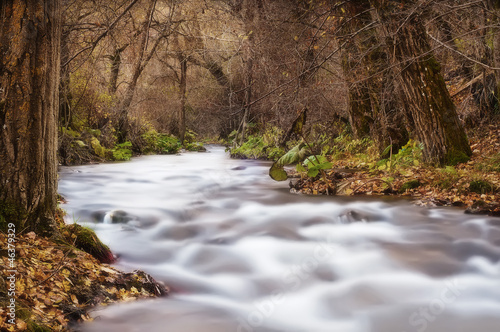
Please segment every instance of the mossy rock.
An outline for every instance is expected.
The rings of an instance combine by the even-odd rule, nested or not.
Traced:
[[[188,151],[201,152],[205,152],[207,151],[203,144],[199,143],[189,143],[185,145],[185,149]]]
[[[422,184],[419,180],[415,179],[413,180],[411,180],[404,183],[399,190],[400,193],[403,193],[407,191],[408,190],[414,189],[420,187]]]
[[[106,158],[107,150],[107,149],[101,146],[100,142],[96,137],[92,137],[90,142],[95,154],[102,158]]]
[[[81,134],[79,132],[69,129],[62,127],[62,131],[63,133],[68,135],[76,139],[76,138],[80,138]]]
[[[4,201],[0,201],[0,231],[7,232],[8,224],[13,222],[18,228],[26,217],[26,210],[22,207],[20,205],[11,203]]]
[[[469,187],[469,191],[479,194],[491,193],[495,192],[495,186],[487,181],[481,180],[475,180],[470,182]]]
[[[74,240],[75,247],[88,253],[97,259],[102,263],[113,263],[115,259],[110,249],[106,245],[101,242],[93,230],[83,227],[77,224],[73,224],[65,227],[66,232],[62,232],[67,236],[67,240],[72,244]]]
[[[445,164],[447,165],[454,166],[458,164],[467,162],[471,158],[465,153],[460,151],[452,150],[447,153]]]

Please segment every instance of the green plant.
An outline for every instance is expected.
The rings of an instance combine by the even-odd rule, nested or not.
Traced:
[[[262,135],[251,135],[247,136],[247,140],[240,146],[230,149],[230,153],[232,157],[256,159],[265,159],[276,160],[285,154],[285,150],[280,146],[280,140],[283,133],[281,129],[271,126],[266,128],[266,129]],[[233,131],[228,138],[231,142],[236,136],[236,131]]]
[[[112,150],[112,152],[114,160],[119,161],[125,161],[129,160],[132,156],[132,152],[131,147],[132,147],[132,143],[128,141],[125,142],[120,144],[117,144]]]
[[[102,158],[106,158],[107,150],[106,148],[102,147],[100,142],[96,137],[92,137],[90,141],[90,142],[95,154]]]
[[[162,154],[174,154],[178,152],[181,148],[182,146],[181,142],[176,138],[165,134],[159,134],[156,145],[157,147],[157,151]]]
[[[189,130],[186,130],[184,138],[184,143],[194,143],[195,141],[197,135],[198,137],[198,134],[192,130],[188,129]],[[186,149],[188,150],[187,147]]]
[[[307,175],[310,177],[316,177],[321,170],[324,170],[332,168],[332,163],[328,161],[326,157],[321,155],[313,155],[306,158],[303,163],[304,166],[303,166],[299,164],[297,166],[297,171],[305,171],[304,165],[307,169]]]
[[[437,178],[435,181],[435,185],[442,189],[448,189],[450,188],[458,182],[460,178],[460,176],[458,172],[455,167],[451,166],[447,166],[444,168],[439,170],[437,174]]]
[[[185,143],[185,149],[188,151],[192,151],[201,152],[206,151],[206,149],[203,145],[203,144],[199,142],[195,142],[193,143]]]
[[[370,164],[369,165],[372,169],[388,171],[391,173],[398,168],[404,168],[414,166],[419,166],[422,156],[423,144],[412,140],[410,140],[407,144],[400,149],[398,153],[394,155],[391,153],[389,158],[383,159]],[[383,155],[387,154],[392,148],[392,145],[389,145],[382,154]]]
[[[469,191],[480,194],[491,193],[495,192],[496,190],[495,186],[489,182],[484,180],[474,180],[469,183]]]
[[[141,135],[141,137],[144,142],[144,149],[143,149],[145,153],[157,153],[157,143],[159,135],[159,134],[155,129],[151,128],[149,128],[146,132]]]
[[[286,171],[284,170],[284,166],[303,162],[310,151],[305,142],[301,142],[285,154],[274,163],[273,164],[269,171],[270,177],[277,181],[285,181],[288,177]]]
[[[244,143],[240,146],[234,149],[231,149],[231,157],[239,157],[255,159],[266,158],[265,151],[265,145],[262,136],[256,136],[250,135]]]

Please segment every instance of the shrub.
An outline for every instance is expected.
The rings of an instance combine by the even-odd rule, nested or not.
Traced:
[[[247,140],[240,146],[229,150],[232,158],[239,158],[276,160],[285,154],[285,149],[279,145],[284,131],[278,128],[269,126],[262,135],[256,134],[247,136]],[[229,143],[231,144],[237,133],[234,130],[229,136]],[[288,143],[289,146],[292,143]]]
[[[129,160],[132,156],[132,152],[131,147],[132,147],[132,143],[128,141],[125,142],[120,144],[117,144],[112,150],[112,152],[114,160],[119,161],[125,161]]]
[[[393,155],[389,158],[379,160],[370,166],[379,170],[386,170],[390,172],[397,168],[405,168],[413,166],[418,166],[422,160],[422,156],[423,144],[410,140],[407,144],[400,149],[397,154]],[[385,150],[392,148],[389,145]],[[381,154],[384,155],[385,151]]]
[[[188,151],[202,152],[206,151],[206,149],[203,145],[202,143],[196,142],[194,143],[189,143],[185,144],[185,149]]]
[[[161,154],[174,154],[178,152],[181,148],[182,147],[181,143],[177,138],[164,134],[159,134],[156,145],[157,147],[157,152]]]

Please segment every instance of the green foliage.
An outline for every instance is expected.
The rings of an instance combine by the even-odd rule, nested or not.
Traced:
[[[288,176],[283,166],[281,166],[275,162],[271,167],[269,171],[269,173],[270,177],[276,181],[286,181],[288,177]]]
[[[282,156],[286,151],[279,145],[281,137],[283,133],[281,129],[274,127],[268,127],[263,135],[249,135],[246,141],[240,146],[230,150],[231,157],[255,159],[263,159],[276,160]],[[236,136],[236,131],[233,131],[228,138],[232,141]]]
[[[388,171],[391,172],[395,169],[400,168],[404,168],[414,166],[418,166],[422,160],[422,156],[423,144],[410,140],[406,145],[401,148],[397,154],[391,156],[390,158],[382,159],[376,162],[369,164],[372,169]],[[387,146],[386,150],[391,148],[391,146]]]
[[[81,140],[75,140],[74,142],[75,146],[77,146],[81,148],[83,148],[87,147],[87,143],[86,145],[85,142]]]
[[[176,138],[169,135],[163,134],[159,134],[156,145],[158,153],[163,154],[174,154],[178,152],[181,148],[182,146],[180,141]]]
[[[82,135],[78,132],[64,127],[61,128],[63,134],[66,134],[74,138],[78,138]]]
[[[95,154],[102,158],[106,158],[107,153],[107,149],[101,146],[100,142],[96,137],[92,137],[90,142]]]
[[[405,182],[403,185],[402,185],[399,191],[402,193],[406,192],[408,190],[417,188],[421,186],[421,182],[417,179],[416,179]]]
[[[141,135],[142,140],[144,140],[144,146],[145,144],[143,151],[148,154],[155,153],[157,153],[157,143],[159,135],[159,134],[155,129],[151,128]]]
[[[192,130],[188,129],[185,134],[184,141],[184,143],[194,143],[196,139],[196,136],[198,136],[198,134]],[[186,149],[188,150],[187,147]]]
[[[494,185],[487,181],[483,180],[475,180],[470,182],[469,187],[469,191],[480,194],[492,193],[496,191],[496,189]]]
[[[327,160],[325,156],[319,155],[314,155],[307,158],[306,158],[303,164],[307,167],[308,170],[307,175],[310,177],[316,177],[320,171],[320,170],[324,170],[332,168],[332,163]]]
[[[277,181],[283,181],[287,179],[286,173],[283,166],[299,163],[303,161],[310,152],[308,148],[304,142],[301,142],[285,154],[274,163],[273,164],[269,172],[270,177]]]
[[[180,141],[176,138],[166,134],[162,134],[151,128],[141,136],[144,141],[146,146],[144,150],[147,153],[170,154],[174,154],[178,152],[182,146],[181,145]]]
[[[196,142],[192,143],[185,143],[185,149],[188,151],[202,152],[206,151],[206,148],[202,145],[204,144],[199,142]]]
[[[125,161],[129,160],[132,156],[132,152],[131,147],[132,147],[132,143],[128,141],[125,142],[120,144],[117,144],[112,150],[112,152],[114,160],[119,161]]]
[[[84,128],[84,130],[93,136],[97,138],[101,136],[101,130],[97,129],[88,128]]]
[[[318,143],[320,144],[321,148],[322,154],[325,155],[331,154],[333,160],[339,160],[345,158],[349,156],[355,156],[361,154],[368,154],[372,155],[375,150],[375,147],[372,140],[368,138],[358,139],[353,139],[352,135],[349,131],[348,128],[344,128],[344,131],[339,135],[332,140],[334,141],[329,141],[327,135],[322,135]]]
[[[265,145],[262,136],[256,136],[250,135],[247,139],[242,145],[230,151],[232,156],[244,157],[252,159],[260,159],[266,157],[265,150],[264,151]]]

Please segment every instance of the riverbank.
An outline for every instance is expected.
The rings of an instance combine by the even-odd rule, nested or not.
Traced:
[[[291,192],[296,193],[314,195],[340,195],[344,196],[363,195],[385,195],[400,196],[412,198],[417,205],[432,207],[439,206],[453,206],[463,208],[466,213],[500,216],[500,126],[489,124],[468,131],[473,156],[467,162],[441,168],[425,164],[422,159],[422,145],[412,140],[398,151],[392,151],[388,148],[384,158],[380,158],[374,143],[369,139],[356,140],[343,133],[331,140],[315,140],[311,145],[328,165],[323,169],[324,173],[316,171],[314,177],[308,176],[310,165],[304,164],[296,170],[287,169]],[[276,160],[286,152],[275,143],[281,141],[277,137],[280,133],[275,131],[267,131],[262,137],[252,136],[241,146],[231,149],[231,157],[239,159],[253,159]],[[271,132],[275,134],[275,139],[270,139]],[[310,156],[310,151],[303,156]],[[284,161],[285,166],[290,161]]]
[[[366,158],[366,154],[350,154],[346,153],[329,157],[333,168],[325,171],[327,183],[320,174],[312,179],[295,172],[290,173],[290,177],[295,177],[290,184],[292,192],[305,194],[320,195],[326,195],[328,186],[333,194],[350,196],[357,195],[389,195],[409,197],[414,199],[415,204],[428,207],[445,206],[453,206],[463,208],[466,213],[500,216],[500,126],[490,125],[482,130],[471,133],[470,141],[473,154],[469,161],[452,166],[441,168],[435,167],[421,163],[418,151],[409,147],[404,151],[382,160],[370,160]]]
[[[147,274],[137,270],[130,273],[121,272],[108,264],[101,263],[91,255],[75,247],[77,242],[76,235],[70,234],[69,239],[62,239],[69,234],[62,229],[62,238],[57,240],[39,236],[33,232],[17,235],[13,243],[6,234],[0,233],[0,245],[2,249],[0,257],[3,266],[11,268],[2,270],[0,284],[1,305],[0,310],[0,331],[70,331],[79,323],[92,320],[88,312],[95,306],[105,306],[112,303],[132,301],[139,299],[168,295],[168,290]],[[8,242],[14,245],[8,247]],[[8,251],[7,247],[15,250]]]
[[[114,130],[110,129],[104,130],[94,129],[87,127],[76,129],[59,128],[58,144],[59,148],[58,155],[59,165],[69,166],[91,164],[114,161],[128,161],[133,156],[153,154],[175,154],[183,150],[202,152],[206,150],[202,142],[195,141],[197,134],[190,130],[187,131],[183,144],[175,137],[169,134],[160,133],[150,126],[145,124],[137,127],[136,133],[120,144],[118,138]]]

